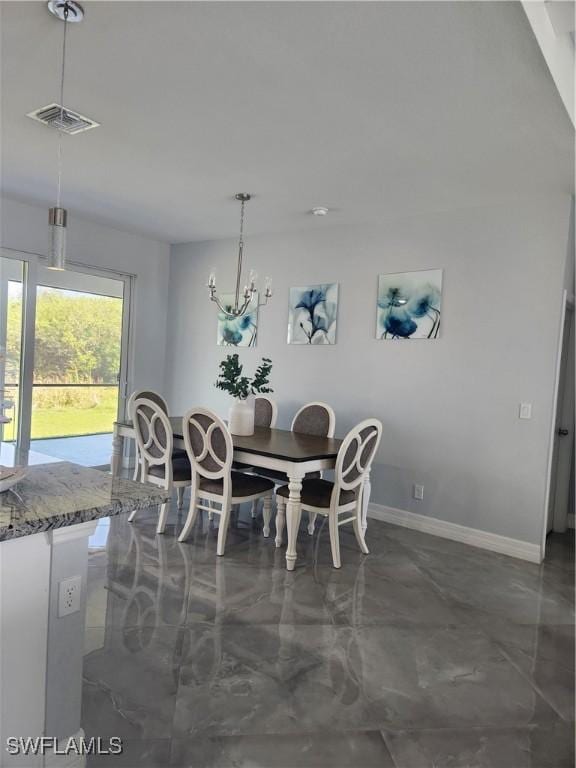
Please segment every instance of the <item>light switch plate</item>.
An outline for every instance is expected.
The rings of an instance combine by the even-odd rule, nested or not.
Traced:
[[[79,611],[80,607],[82,579],[80,575],[63,580],[59,584],[58,615],[59,618]]]
[[[519,419],[531,419],[532,415],[532,403],[521,403],[519,411]]]
[[[424,492],[424,486],[422,485],[415,484],[413,487],[413,495],[414,499],[419,500],[423,500]]]

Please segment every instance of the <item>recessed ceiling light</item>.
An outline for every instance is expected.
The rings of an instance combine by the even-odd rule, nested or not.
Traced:
[[[316,216],[324,216],[328,214],[329,210],[327,207],[321,206],[316,206],[318,207],[313,207],[310,212],[312,214]]]

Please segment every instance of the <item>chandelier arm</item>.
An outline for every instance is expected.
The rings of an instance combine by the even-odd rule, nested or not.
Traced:
[[[211,301],[215,302],[218,308],[227,318],[231,319],[235,319],[243,315],[246,311],[250,303],[250,299],[246,299],[241,307],[236,308],[232,311],[227,310],[221,303],[216,293],[211,293],[210,298]]]
[[[264,301],[258,303],[258,308],[266,306],[270,297],[269,295],[264,294]]]

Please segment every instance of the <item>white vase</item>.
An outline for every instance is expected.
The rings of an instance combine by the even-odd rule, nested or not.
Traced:
[[[241,399],[235,398],[229,410],[229,420],[228,424],[230,433],[234,435],[242,436],[246,436],[254,434],[254,397],[249,397],[246,399]]]

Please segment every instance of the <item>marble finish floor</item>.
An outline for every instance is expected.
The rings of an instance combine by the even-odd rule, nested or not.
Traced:
[[[164,536],[155,536],[156,510],[142,511],[132,526],[122,517],[101,521],[90,551],[82,725],[88,736],[123,737],[123,755],[88,759],[91,766],[177,766],[187,768],[566,768],[574,766],[574,552],[568,538],[553,540],[551,560],[539,566],[371,520],[366,538],[372,554],[360,555],[351,531],[341,528],[342,569],[332,569],[327,528],[319,525],[313,538],[300,531],[298,568],[291,574],[284,569],[284,551],[261,537],[261,518],[252,521],[246,509],[232,523],[225,558],[216,558],[217,523],[200,517],[190,542],[180,545],[175,538],[183,523],[174,508]]]

